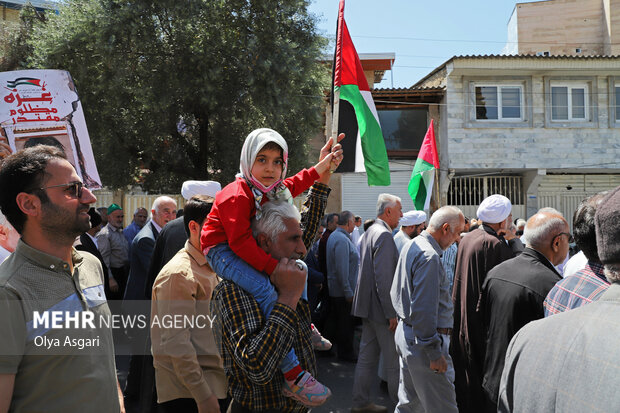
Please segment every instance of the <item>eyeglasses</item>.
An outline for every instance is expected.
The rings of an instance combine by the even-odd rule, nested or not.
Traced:
[[[558,237],[563,235],[567,235],[569,244],[570,242],[571,244],[574,240],[573,236],[570,233],[562,232],[558,234],[554,237],[554,239]]]
[[[82,182],[76,181],[77,182],[72,182],[67,184],[63,184],[55,185],[39,188],[41,190],[43,190],[53,188],[58,188],[62,187],[67,188],[71,190],[73,196],[79,199],[80,198],[82,197],[84,186]]]

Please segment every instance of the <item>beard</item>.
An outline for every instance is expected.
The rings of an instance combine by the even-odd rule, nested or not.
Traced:
[[[42,230],[50,234],[55,238],[64,238],[68,240],[73,240],[79,235],[87,231],[91,228],[90,223],[89,215],[81,215],[81,212],[88,212],[88,205],[79,205],[74,212],[60,207],[50,202],[42,204]]]

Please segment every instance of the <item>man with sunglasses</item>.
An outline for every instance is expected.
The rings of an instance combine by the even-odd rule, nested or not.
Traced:
[[[508,344],[516,332],[527,323],[544,317],[543,303],[548,293],[561,278],[555,267],[566,257],[572,237],[567,222],[559,212],[546,207],[530,218],[527,222],[523,237],[527,246],[521,254],[494,267],[488,274],[483,286],[478,310],[487,333],[486,348],[483,369],[483,388],[486,398],[486,410],[496,412],[501,375]]]
[[[80,319],[92,316],[94,321],[111,316],[104,294],[102,266],[92,254],[75,251],[72,246],[76,237],[90,228],[88,208],[97,199],[83,185],[73,166],[66,159],[64,153],[53,147],[38,146],[14,153],[4,160],[0,169],[0,209],[21,236],[14,253],[0,265],[0,395],[0,412],[16,411],[72,412],[86,410],[94,412],[119,412],[123,407],[122,398],[116,377],[112,333],[109,327],[79,323]],[[91,340],[92,346],[79,348],[70,344],[73,337]],[[42,318],[58,318],[60,326],[43,322]],[[66,323],[70,317],[75,321],[74,327]],[[44,340],[49,346],[40,345]]]
[[[566,275],[567,266],[564,267],[564,278],[552,288],[544,302],[545,312],[545,317],[580,307],[598,300],[609,287],[610,283],[606,278],[603,265],[600,260],[597,247],[595,225],[595,216],[598,206],[609,191],[604,191],[587,198],[582,201],[575,212],[573,219],[573,227],[575,242],[586,262],[581,264],[580,260],[574,265],[577,270],[572,271],[571,275]],[[573,258],[567,262],[572,263]]]

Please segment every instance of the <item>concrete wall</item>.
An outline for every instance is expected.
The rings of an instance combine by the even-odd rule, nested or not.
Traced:
[[[475,101],[471,99],[470,82],[486,78],[490,83],[503,81],[506,77],[491,76],[485,77],[449,76],[446,89],[447,117],[443,139],[447,142],[449,154],[448,167],[458,169],[494,168],[499,169],[569,169],[573,168],[618,169],[620,156],[620,127],[610,127],[609,114],[610,96],[607,76],[577,77],[573,78],[590,81],[591,122],[556,123],[550,121],[550,103],[548,95],[549,81],[562,78],[534,75],[521,77],[525,85],[530,83],[531,95],[524,100],[531,107],[524,110],[526,119],[520,123],[496,126],[491,122],[475,121]],[[511,81],[520,78],[512,76]],[[530,93],[527,86],[524,93]]]
[[[606,50],[606,54],[611,55],[620,55],[620,0],[605,0],[605,4],[606,4],[609,11],[606,17],[607,22],[607,27],[609,31],[609,50]]]
[[[516,5],[512,13],[507,26],[507,42],[501,54],[508,55],[514,55],[518,54],[519,43],[518,32],[518,10]]]
[[[620,45],[613,45],[619,41],[620,5],[620,0],[552,0],[517,4],[515,11],[518,17],[518,35],[519,45],[518,50],[520,54],[532,54],[549,51],[551,55],[576,55],[576,49],[580,47],[582,55],[616,55],[620,50]],[[509,32],[513,30],[509,24]]]

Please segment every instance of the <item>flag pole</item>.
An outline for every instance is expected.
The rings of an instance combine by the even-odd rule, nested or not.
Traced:
[[[332,111],[332,119],[331,132],[327,138],[327,141],[331,136],[333,145],[337,144],[338,129],[339,121],[340,88],[340,80],[341,72],[340,62],[341,46],[344,14],[344,0],[340,0],[336,34],[336,47],[334,55],[332,86],[332,95],[333,99],[331,107]],[[332,174],[335,170],[331,170]]]
[[[338,128],[339,116],[339,109],[340,91],[338,87],[338,89],[334,88],[333,92],[332,90],[333,96],[332,117],[331,133],[330,135],[333,140],[333,144],[337,143]]]
[[[439,187],[439,169],[435,169],[435,186],[434,184],[435,190],[436,202],[439,209],[442,205],[441,204],[440,192]]]

